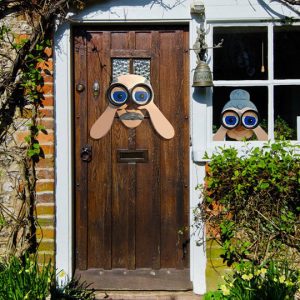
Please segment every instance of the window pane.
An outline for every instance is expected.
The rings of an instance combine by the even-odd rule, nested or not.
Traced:
[[[150,80],[150,59],[134,59],[133,62],[133,73],[139,75],[140,75]]]
[[[116,59],[112,59],[112,78],[115,78],[121,75],[127,74],[130,73],[130,59],[124,59],[114,58]]]
[[[280,135],[281,136],[286,139],[297,140],[297,119],[300,124],[300,86],[276,86],[274,92],[274,109],[275,135],[275,139],[280,139]]]
[[[290,26],[280,27],[278,26],[274,28],[274,75],[275,79],[300,79],[300,59],[299,55],[300,43],[300,26],[294,27]]]
[[[214,135],[219,129],[224,118],[222,118],[222,112],[229,110],[235,110],[238,114],[241,118],[241,113],[238,111],[253,111],[257,110],[259,116],[258,129],[259,125],[267,134],[268,128],[268,91],[267,87],[215,87],[213,94],[213,131]],[[231,92],[238,89],[242,89],[250,94],[250,100],[252,104],[245,100],[245,99],[238,102],[232,102],[228,103],[230,99]],[[235,128],[235,132],[240,129],[241,134],[245,134],[248,136],[247,140],[258,140],[255,134],[255,130],[247,129],[242,125]],[[225,140],[236,140],[230,136],[230,131],[232,132],[234,130],[228,129]],[[240,124],[242,123],[240,118]]]
[[[214,45],[218,44],[223,38],[223,46],[220,48],[215,48],[213,51],[213,55],[214,65],[213,70],[214,80],[260,80],[268,78],[267,61],[267,27],[217,27],[214,28],[213,41]]]

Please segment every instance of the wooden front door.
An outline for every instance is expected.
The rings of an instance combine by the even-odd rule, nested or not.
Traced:
[[[77,274],[89,282],[93,282],[95,288],[102,289],[185,290],[191,287],[189,279],[189,234],[188,230],[189,218],[189,116],[188,93],[188,29],[182,26],[162,27],[136,27],[124,27],[96,28],[78,28],[74,30],[74,112],[75,176],[74,180],[75,198],[75,267]],[[156,133],[146,112],[143,122],[133,130],[124,126],[116,113],[111,129],[105,137],[95,141],[88,135],[91,127],[104,111],[108,105],[106,94],[113,78],[127,71],[149,78],[154,94],[154,102],[176,130],[173,139],[165,140]]]

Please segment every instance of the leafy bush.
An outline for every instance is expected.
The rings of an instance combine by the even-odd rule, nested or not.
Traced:
[[[26,255],[22,258],[12,257],[6,262],[2,262],[0,270],[0,300],[24,300],[29,299],[44,300],[49,293],[50,284],[53,279],[53,269],[50,262],[41,268],[38,264],[35,256]]]
[[[300,242],[300,164],[299,145],[292,145],[286,142],[279,142],[272,144],[268,143],[261,148],[252,148],[246,143],[240,154],[236,148],[222,148],[210,157],[206,183],[202,188],[204,199],[195,212],[195,226],[201,227],[201,224],[206,223],[208,234],[220,244],[224,251],[223,259],[230,265],[245,259],[259,265],[270,259],[282,258],[282,254],[286,256],[292,261],[299,264]]]
[[[61,285],[56,279],[56,272],[52,266],[51,261],[47,264],[39,265],[36,255],[30,255],[26,254],[21,258],[13,256],[6,262],[0,262],[0,300],[44,300],[47,296],[51,295],[51,299],[56,300],[91,300],[95,299],[95,294],[94,290],[88,290],[89,286],[84,282],[82,282],[78,279],[73,278]]]
[[[291,270],[286,262],[277,263],[270,261],[266,266],[256,266],[250,262],[238,264],[232,276],[228,275],[225,279],[225,283],[220,286],[219,290],[207,293],[204,298],[206,300],[223,300],[227,299],[236,300],[289,300],[293,299],[300,286],[300,274],[299,270]]]

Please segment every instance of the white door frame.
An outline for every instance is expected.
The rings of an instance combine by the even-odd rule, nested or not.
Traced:
[[[165,0],[163,5],[151,0],[114,0],[88,8],[78,15],[69,16],[70,22],[60,25],[55,33],[54,44],[55,74],[55,120],[56,154],[55,158],[56,178],[55,196],[56,200],[56,267],[58,271],[62,271],[70,278],[73,273],[73,244],[74,240],[73,225],[74,196],[73,191],[73,170],[72,159],[73,155],[72,124],[73,117],[72,96],[71,90],[73,77],[72,72],[71,33],[73,24],[125,24],[132,23],[147,24],[151,23],[162,24],[189,24],[190,40],[190,49],[196,39],[196,26],[200,26],[198,21],[191,16],[190,11],[191,0],[183,1]],[[199,192],[195,191],[196,185],[203,182],[205,172],[203,164],[197,164],[192,161],[192,153],[206,146],[206,134],[202,134],[206,123],[206,106],[201,99],[206,95],[195,92],[190,86],[190,130],[193,147],[190,147],[190,223],[193,223],[193,210],[199,202]],[[193,283],[194,293],[201,294],[205,293],[205,270],[206,262],[205,249],[196,245],[196,237],[191,231],[190,252],[190,279]],[[196,64],[196,57],[191,51],[190,60],[190,82],[192,82],[192,71]]]

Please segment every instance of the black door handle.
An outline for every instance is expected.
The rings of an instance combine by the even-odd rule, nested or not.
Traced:
[[[92,159],[92,149],[91,145],[86,145],[81,148],[80,157],[81,155],[81,160],[85,162],[90,162]]]

